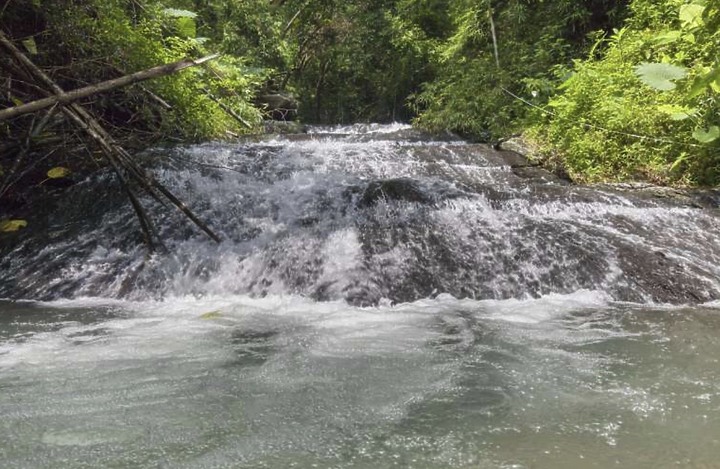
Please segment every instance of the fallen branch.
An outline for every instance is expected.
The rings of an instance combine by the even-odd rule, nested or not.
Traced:
[[[152,176],[134,162],[127,151],[114,141],[112,137],[86,109],[78,104],[72,102],[61,108],[63,113],[99,145],[106,157],[117,173],[129,197],[139,219],[146,242],[151,250],[155,247],[152,242],[152,226],[143,208],[125,180],[120,170],[124,169],[153,197],[162,203],[161,194],[174,205],[197,226],[216,242],[220,242],[220,238],[204,223],[182,202]],[[29,59],[0,31],[0,45],[4,46],[10,53],[27,71],[30,81],[39,81],[49,88],[52,92],[39,88],[46,95],[54,93],[57,98],[67,93]],[[209,60],[215,56],[210,56],[200,60]]]
[[[52,96],[21,105],[0,110],[0,121],[8,119],[47,108],[57,104],[66,105],[78,100],[103,92],[137,83],[143,81],[168,75],[190,67],[198,65],[217,58],[220,54],[215,54],[198,59],[186,59],[172,63],[163,65],[121,77],[67,92],[58,93]],[[0,43],[7,47],[13,45],[0,31]]]

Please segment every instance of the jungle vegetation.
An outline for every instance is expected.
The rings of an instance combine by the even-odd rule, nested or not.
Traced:
[[[0,32],[62,90],[72,90],[187,58],[218,57],[177,73],[95,95],[79,101],[114,140],[133,150],[162,142],[231,138],[261,131],[264,118],[295,119],[305,123],[334,123],[407,121],[432,132],[452,131],[478,141],[496,142],[520,131],[546,161],[563,168],[578,182],[646,180],[661,184],[716,185],[720,179],[718,95],[720,91],[720,0],[63,0],[0,0]],[[0,121],[0,203],[6,213],[19,203],[19,190],[104,165],[102,155],[65,114],[53,108]],[[0,50],[0,110],[48,97],[48,92],[4,49]]]

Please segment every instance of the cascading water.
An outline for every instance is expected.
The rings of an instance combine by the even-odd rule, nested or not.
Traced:
[[[720,220],[717,210],[683,202],[568,185],[511,154],[455,140],[431,140],[404,125],[335,128],[241,144],[211,144],[155,151],[146,157],[156,175],[224,238],[215,245],[168,208],[149,204],[165,249],[146,257],[131,210],[110,174],[82,182],[66,192],[28,240],[4,247],[0,267],[0,297],[15,298],[0,303],[0,459],[3,467],[398,467],[438,468],[495,467],[711,467],[720,453],[720,342],[720,318],[715,301],[720,297]]]
[[[344,299],[356,304],[376,304],[383,299],[403,303],[442,293],[473,299],[535,298],[552,293],[567,294],[583,289],[603,291],[617,301],[703,302],[720,297],[719,222],[715,212],[630,198],[614,193],[562,185],[546,176],[523,180],[510,165],[512,158],[484,147],[457,142],[426,142],[407,127],[376,127],[359,134],[357,127],[242,145],[211,144],[169,151],[165,163],[154,172],[197,211],[226,240],[218,246],[196,233],[177,214],[162,206],[150,211],[159,216],[158,229],[168,251],[147,261],[137,241],[138,227],[120,189],[113,184],[112,175],[80,184],[66,197],[42,235],[9,253],[2,264],[0,295],[50,299],[82,296],[127,297],[133,299],[215,294],[297,294],[323,300]]]

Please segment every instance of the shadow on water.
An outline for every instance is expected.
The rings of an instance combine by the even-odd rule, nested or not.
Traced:
[[[84,326],[90,326],[113,319],[127,317],[129,313],[124,311],[120,306],[99,305],[95,306],[71,307],[59,309],[39,303],[31,302],[0,300],[0,341],[22,341],[40,332],[56,332],[72,324]],[[78,344],[91,339],[101,337],[107,334],[107,330],[99,327],[76,332],[68,335],[69,338],[75,338]]]

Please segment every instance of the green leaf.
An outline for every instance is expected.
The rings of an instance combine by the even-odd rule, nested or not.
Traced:
[[[686,112],[684,111],[676,113],[670,115],[670,119],[674,121],[680,121],[685,120],[696,115],[697,109],[694,109],[693,112]]]
[[[669,115],[671,120],[678,121],[684,120],[697,115],[698,109],[694,108],[690,108],[683,106],[675,104],[662,104],[657,107],[658,110],[663,113]]]
[[[702,16],[705,9],[705,6],[697,4],[685,4],[680,7],[679,13],[679,17],[683,27],[686,28],[693,28],[702,26],[703,24]]]
[[[716,140],[720,137],[720,127],[716,126],[711,126],[707,129],[701,128],[696,128],[692,135],[698,142],[703,143],[710,143]]]
[[[191,11],[171,8],[169,8],[162,10],[167,16],[175,18],[196,18],[197,14]]]
[[[682,31],[675,30],[671,30],[659,34],[654,37],[653,42],[658,45],[663,45],[672,43],[678,40],[682,35]]]
[[[49,170],[48,170],[47,174],[48,178],[53,179],[63,178],[69,176],[71,172],[68,168],[62,167],[55,167]]]
[[[26,49],[31,55],[37,55],[38,51],[36,43],[34,39],[35,38],[30,37],[30,38],[23,40],[22,43],[23,45]]]
[[[683,67],[679,67],[671,64],[663,63],[642,63],[635,68],[636,75],[647,85],[658,90],[667,91],[675,89],[676,85],[672,81],[685,78],[687,74],[687,69]]]
[[[15,232],[27,226],[27,221],[19,219],[7,219],[5,220],[0,220],[0,232]]]
[[[222,315],[220,311],[209,311],[211,312],[207,312],[200,315],[200,319],[208,320],[220,318],[222,317]]]
[[[708,72],[702,75],[696,76],[690,89],[688,98],[693,98],[698,96],[705,92],[708,88],[719,81],[720,81],[720,66],[716,66]]]
[[[687,154],[683,153],[673,162],[670,168],[670,171],[675,171],[687,158]]]

